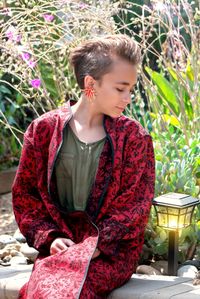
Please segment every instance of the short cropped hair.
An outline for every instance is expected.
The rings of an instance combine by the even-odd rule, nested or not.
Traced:
[[[79,46],[72,50],[70,57],[70,62],[74,70],[77,82],[80,88],[84,90],[84,79],[86,75],[90,75],[96,80],[101,80],[102,76],[111,71],[113,62],[115,57],[121,58],[134,65],[137,65],[140,61],[141,58],[140,49],[136,41],[126,35],[122,34],[117,34],[113,35],[109,35],[102,37],[95,38],[91,40],[85,42]]]

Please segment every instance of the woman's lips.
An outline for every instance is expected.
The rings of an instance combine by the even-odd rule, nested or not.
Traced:
[[[125,110],[125,107],[121,107],[117,106],[115,107],[123,111]]]

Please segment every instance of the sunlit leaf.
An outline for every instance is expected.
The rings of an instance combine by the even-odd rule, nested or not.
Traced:
[[[175,114],[178,115],[180,110],[179,107],[176,95],[173,89],[173,88],[168,80],[164,78],[164,76],[157,72],[151,70],[150,68],[146,67],[146,70],[150,76],[153,82],[157,87],[160,94],[165,103],[168,104]]]
[[[169,67],[168,70],[170,74],[174,80],[178,81],[178,77],[176,73],[173,69]]]
[[[190,63],[188,63],[186,70],[186,74],[188,78],[192,81],[194,81],[194,72],[193,71]]]
[[[166,114],[162,115],[163,120],[169,124],[170,124],[176,127],[180,128],[181,126],[179,121],[178,118],[172,115],[169,115]]]

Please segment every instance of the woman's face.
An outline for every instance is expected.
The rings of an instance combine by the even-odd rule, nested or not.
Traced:
[[[124,60],[120,58],[115,58],[112,69],[111,71],[103,76],[100,81],[95,81],[95,85],[96,97],[94,101],[95,110],[101,113],[108,115],[112,117],[119,117],[122,113],[126,107],[131,101],[131,92],[135,85],[137,81],[137,67]]]

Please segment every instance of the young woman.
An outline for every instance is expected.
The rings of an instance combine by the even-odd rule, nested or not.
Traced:
[[[140,60],[140,51],[135,41],[125,35],[110,35],[86,42],[74,49],[71,55],[71,61],[79,87],[83,91],[77,103],[69,102],[63,107],[45,114],[32,122],[24,136],[24,144],[18,170],[13,187],[13,206],[17,222],[21,231],[26,238],[29,245],[35,247],[39,252],[29,283],[23,287],[20,293],[20,298],[42,298],[46,299],[57,298],[81,298],[85,299],[104,298],[115,288],[119,287],[129,280],[136,267],[142,247],[145,227],[147,223],[154,192],[154,157],[151,137],[138,122],[121,114],[131,101],[131,92],[137,80],[137,67]]]

